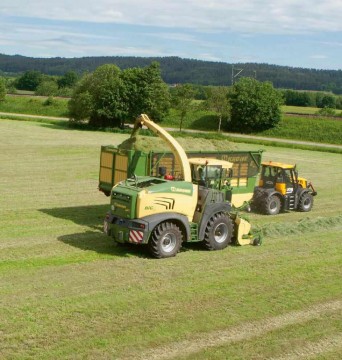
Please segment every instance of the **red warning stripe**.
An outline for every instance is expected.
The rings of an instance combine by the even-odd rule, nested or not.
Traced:
[[[142,231],[132,230],[131,229],[129,236],[129,241],[135,243],[137,243],[142,242],[143,238],[143,233]]]

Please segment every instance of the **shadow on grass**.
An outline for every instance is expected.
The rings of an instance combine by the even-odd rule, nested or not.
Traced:
[[[103,221],[109,205],[92,205],[90,206],[66,207],[58,208],[40,209],[41,212],[53,217],[69,221],[87,228],[83,232],[58,236],[58,240],[66,244],[80,249],[86,251],[94,251],[100,254],[104,254],[125,257],[130,257],[151,258],[146,245],[139,245],[127,243],[125,244],[115,244],[112,238],[103,233]],[[184,243],[180,251],[182,253],[192,251],[206,251],[202,243]]]
[[[119,257],[132,257],[149,258],[150,256],[148,252],[147,246],[143,245],[125,244],[115,244],[112,238],[99,231],[85,231],[85,232],[66,235],[59,236],[58,240],[66,244],[80,249],[86,251],[94,251],[100,254],[112,255]]]
[[[97,230],[102,229],[103,221],[107,211],[108,211],[108,205],[107,204],[103,205],[92,205],[86,206],[66,207],[56,208],[42,209],[38,210],[53,217],[70,221],[78,225],[86,226],[89,228]]]
[[[113,239],[109,237],[102,232],[103,226],[103,221],[109,205],[93,205],[91,206],[65,207],[61,208],[39,209],[42,213],[47,214],[53,217],[69,221],[87,228],[83,232],[59,236],[57,240],[69,245],[85,251],[94,251],[101,254],[105,254],[117,256],[133,256],[145,258],[149,256],[146,246],[138,246],[131,244],[115,245]]]

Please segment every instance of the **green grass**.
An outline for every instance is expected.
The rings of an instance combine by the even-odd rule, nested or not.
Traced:
[[[285,113],[303,114],[306,115],[312,115],[316,114],[319,110],[319,108],[313,107],[308,107],[292,106],[288,106],[284,105],[283,107],[282,105],[282,112]]]
[[[67,107],[68,99],[56,98],[53,99],[53,103],[49,105],[46,104],[47,98],[45,97],[27,97],[6,95],[5,101],[0,102],[0,112],[16,113],[34,115],[45,116],[64,117],[68,117],[68,111]]]
[[[0,119],[0,161],[2,166],[0,214],[0,295],[2,310],[0,314],[0,357],[4,359],[111,359],[167,358],[174,351],[175,358],[204,359],[278,358],[294,352],[315,352],[324,359],[335,359],[339,353],[338,344],[320,342],[338,337],[341,332],[341,309],[330,308],[333,302],[341,299],[340,277],[342,254],[341,240],[342,166],[341,155],[265,146],[264,160],[297,162],[301,175],[312,180],[318,192],[312,213],[291,212],[272,217],[248,214],[253,226],[264,231],[265,237],[262,247],[232,247],[216,252],[204,251],[198,244],[185,247],[175,258],[160,260],[151,259],[144,247],[115,247],[101,231],[103,219],[108,207],[108,199],[97,190],[100,144],[121,144],[129,135],[61,129],[48,124]],[[221,332],[241,335],[233,343],[224,337],[206,347],[208,339],[216,339]],[[260,148],[251,144],[237,144],[238,149],[251,150]],[[271,327],[277,317],[285,317],[284,323]],[[285,318],[297,314],[290,326]],[[306,316],[308,309],[323,308]],[[267,332],[260,324],[271,324]]]
[[[341,120],[318,118],[303,118],[296,116],[287,116],[282,119],[280,123],[276,128],[256,133],[254,134],[259,136],[276,137],[286,139],[293,139],[298,140],[341,145],[342,143],[342,122]]]
[[[255,133],[252,135],[263,136],[273,138],[292,139],[322,143],[342,145],[342,121],[339,119],[332,119],[321,117],[310,118],[297,116],[284,116],[276,128],[265,131]],[[202,111],[194,111],[187,114],[182,125],[183,129],[195,129],[215,132],[218,128],[218,119],[213,113]],[[162,124],[165,127],[172,127],[179,129],[180,120],[177,111],[172,110],[167,118],[165,118]],[[229,128],[222,126],[222,128],[229,132]]]

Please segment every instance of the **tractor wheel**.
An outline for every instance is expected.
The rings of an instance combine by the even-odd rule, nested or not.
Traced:
[[[298,210],[302,212],[307,212],[311,210],[313,205],[313,197],[310,193],[306,192],[300,197],[298,205]]]
[[[275,215],[279,213],[281,209],[281,201],[279,197],[275,195],[271,195],[273,196],[266,197],[263,202],[262,207],[262,212],[267,215]]]
[[[153,231],[149,240],[148,245],[150,253],[156,258],[165,258],[175,256],[179,250],[181,246],[182,240],[182,234],[178,226],[171,222],[163,222],[158,225]]]
[[[258,188],[257,187],[254,191],[253,196],[251,203],[251,210],[254,212],[261,212],[261,209],[260,209],[262,202],[262,200],[264,196],[264,192]]]
[[[228,246],[231,241],[233,233],[233,227],[231,219],[223,213],[218,213],[212,216],[206,226],[205,232],[204,243],[205,247],[209,250],[218,250],[223,249]]]

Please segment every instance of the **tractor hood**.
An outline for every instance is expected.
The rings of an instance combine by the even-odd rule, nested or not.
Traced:
[[[159,194],[171,197],[178,196],[189,197],[188,202],[192,202],[194,187],[192,183],[183,181],[173,181],[152,177],[133,177],[135,178],[128,179],[119,183],[113,187],[111,195],[111,212],[114,216],[133,219],[138,216],[136,208],[137,208],[137,199],[141,199],[147,196],[152,200],[151,195],[153,199]],[[146,205],[144,208],[150,207]]]

